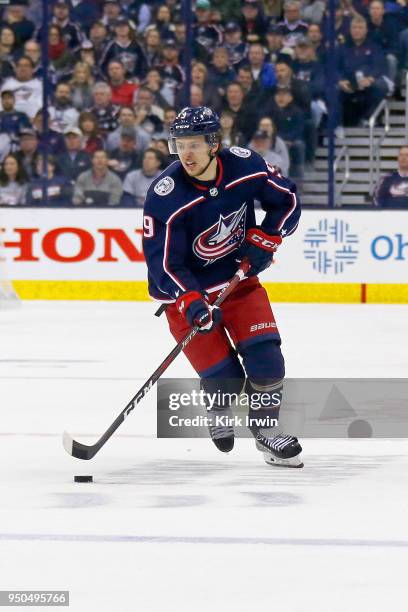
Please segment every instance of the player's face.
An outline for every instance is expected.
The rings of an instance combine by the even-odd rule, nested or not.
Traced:
[[[209,162],[210,147],[206,141],[204,136],[196,136],[198,137],[186,138],[180,138],[176,140],[177,153],[185,171],[186,171],[189,176],[196,177],[201,175],[205,170]]]

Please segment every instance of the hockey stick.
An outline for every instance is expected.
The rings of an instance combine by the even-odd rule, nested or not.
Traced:
[[[173,349],[151,376],[144,384],[121,412],[112,424],[94,445],[86,445],[76,441],[72,437],[69,433],[64,432],[63,437],[63,445],[68,454],[79,459],[88,460],[93,458],[98,451],[99,451],[141,400],[146,395],[175,359],[196,334],[198,331],[198,326],[194,326],[188,333]],[[250,267],[249,263],[244,259],[236,273],[225,287],[220,291],[213,306],[217,307],[221,305],[224,301],[244,278]]]

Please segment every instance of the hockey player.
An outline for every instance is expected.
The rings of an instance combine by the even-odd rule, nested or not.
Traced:
[[[270,166],[254,151],[238,147],[221,150],[219,117],[208,107],[186,107],[178,115],[170,128],[169,151],[179,157],[150,185],[144,208],[144,252],[148,268],[149,292],[152,297],[167,304],[166,313],[171,333],[179,343],[191,326],[198,325],[200,331],[185,348],[185,354],[200,377],[202,387],[206,393],[222,392],[239,394],[244,387],[249,397],[254,393],[280,394],[284,375],[284,360],[280,348],[281,340],[265,289],[260,285],[257,275],[269,266],[282,239],[295,231],[300,214],[295,185]],[[254,427],[249,428],[268,464],[302,468],[300,457],[301,447],[295,437],[283,434],[279,429]],[[226,419],[212,419],[210,434],[217,448],[225,453],[233,449],[235,432]],[[247,276],[223,303],[222,310],[211,306],[219,292],[233,275],[244,256],[251,266]],[[271,407],[259,410],[249,409],[249,416],[277,418],[279,410],[271,400]],[[266,214],[260,226],[255,223],[254,199],[259,200]],[[231,416],[231,406],[214,406],[215,414]]]

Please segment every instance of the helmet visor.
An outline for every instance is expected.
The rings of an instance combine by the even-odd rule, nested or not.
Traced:
[[[171,136],[168,141],[168,146],[170,154],[177,154],[177,155],[189,152],[200,153],[207,151],[211,147],[218,145],[219,141],[217,133],[213,133],[205,136],[194,136],[178,137],[176,138]]]

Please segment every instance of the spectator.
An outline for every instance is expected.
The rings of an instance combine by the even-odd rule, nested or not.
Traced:
[[[304,133],[305,121],[304,115],[298,107],[294,104],[292,92],[289,88],[282,87],[277,90],[274,96],[274,107],[272,113],[272,117],[277,129],[277,133],[284,141],[289,149],[290,165],[290,169],[289,173],[291,177],[300,179],[303,177],[305,154],[305,145],[302,139]]]
[[[73,202],[75,205],[98,206],[115,205],[119,204],[122,194],[122,183],[118,176],[108,169],[108,158],[105,151],[97,151],[93,154],[92,161],[92,168],[79,176],[75,184]]]
[[[37,134],[35,130],[30,128],[25,128],[20,131],[20,149],[16,154],[17,159],[24,170],[29,179],[32,179],[36,173],[36,165],[39,154],[39,142]]]
[[[72,103],[71,96],[71,88],[68,82],[60,82],[56,88],[54,98],[54,104],[49,109],[49,116],[51,120],[50,124],[51,128],[58,132],[63,133],[65,132],[66,128],[77,126],[79,115],[78,111],[75,108]]]
[[[92,155],[94,153],[98,150],[104,150],[104,143],[102,138],[100,135],[98,123],[96,117],[91,112],[85,111],[80,114],[78,121],[78,126],[83,135],[82,142],[82,150]]]
[[[169,152],[168,143],[167,139],[160,138],[158,139],[156,138],[151,140],[150,148],[158,151],[161,153],[163,160],[161,167],[161,170],[165,168],[174,161],[171,154]]]
[[[233,114],[237,131],[243,133],[246,142],[248,142],[255,130],[257,117],[259,111],[252,106],[245,96],[244,90],[241,84],[237,82],[233,82],[227,86],[226,95],[226,99],[224,103],[223,110],[228,110]]]
[[[374,204],[382,208],[395,209],[408,209],[408,146],[405,145],[400,148],[398,158],[398,170],[389,174],[379,181],[374,197]]]
[[[381,48],[386,57],[388,68],[387,74],[390,80],[394,83],[396,79],[397,75],[398,62],[397,58],[398,52],[398,25],[395,17],[390,14],[385,14],[384,3],[380,0],[372,0],[369,5],[368,32],[369,39]]]
[[[252,75],[254,83],[258,85],[259,89],[264,91],[272,88],[276,83],[276,76],[274,66],[265,60],[265,52],[263,46],[257,42],[250,45],[248,55],[248,62]]]
[[[41,49],[39,44],[34,40],[28,40],[24,45],[23,51],[23,55],[30,58],[33,63],[33,77],[39,78],[43,78],[43,69],[41,61]]]
[[[264,16],[259,3],[258,0],[242,0],[242,15],[239,22],[240,27],[243,34],[243,40],[248,43],[252,43],[256,42],[260,43],[264,43],[267,27],[267,22]]]
[[[201,89],[203,93],[203,104],[210,107],[217,112],[219,111],[221,104],[221,99],[215,86],[210,83],[208,77],[208,68],[201,62],[194,62],[192,66],[191,77],[191,83]],[[176,106],[181,106],[181,99],[184,92],[180,90],[178,98],[176,100]]]
[[[28,178],[16,155],[12,154],[7,155],[2,164],[0,171],[0,205],[9,205],[11,206],[24,204],[25,200]]]
[[[16,77],[10,77],[3,83],[2,90],[13,91],[15,95],[16,104],[15,105],[16,110],[25,113],[31,120],[42,105],[42,82],[37,78],[33,78],[34,65],[32,61],[29,57],[23,56],[17,61],[16,68]]]
[[[61,32],[62,38],[68,48],[72,50],[76,49],[82,43],[82,35],[76,23],[70,21],[69,14],[69,4],[63,0],[58,0],[54,5],[52,23],[58,26]]]
[[[360,121],[368,118],[381,101],[390,91],[390,80],[386,77],[387,69],[385,56],[381,49],[367,39],[367,24],[363,18],[357,17],[352,20],[350,29],[351,41],[345,44],[339,51],[338,71],[340,78],[338,83],[340,91],[340,103],[343,110],[343,121],[345,125],[356,125]]]
[[[124,191],[121,202],[123,206],[139,207],[143,208],[147,192],[152,182],[160,175],[163,158],[162,154],[158,151],[152,148],[144,150],[141,168],[128,173],[124,181],[123,190]]]
[[[284,6],[284,20],[278,24],[279,31],[284,37],[284,45],[292,48],[295,46],[297,38],[301,36],[306,36],[308,28],[308,24],[301,20],[301,3],[296,0],[288,0]]]
[[[14,92],[3,89],[1,93],[1,102],[3,110],[0,113],[0,132],[9,134],[11,141],[13,150],[17,149],[19,141],[18,139],[20,131],[24,128],[30,128],[31,126],[30,122],[26,114],[15,110],[15,96]]]
[[[220,116],[221,132],[221,140],[222,146],[228,148],[232,146],[239,146],[241,147],[246,146],[246,141],[242,133],[237,131],[235,121],[235,117],[233,113],[228,110],[223,110]]]
[[[160,63],[161,55],[161,49],[162,43],[160,34],[157,28],[149,26],[149,28],[145,31],[144,36],[144,43],[142,47],[146,60],[148,66],[152,66],[156,65]]]
[[[161,75],[160,69],[156,67],[152,67],[147,72],[145,81],[143,83],[154,95],[154,102],[164,110],[174,103],[174,90],[167,84],[169,83],[164,84]]]
[[[144,78],[147,67],[146,60],[141,47],[135,38],[135,34],[126,18],[121,17],[116,20],[114,28],[115,33],[114,38],[107,46],[101,60],[102,71],[106,72],[109,64],[113,59],[121,61],[125,68],[127,78],[137,77],[140,81]]]
[[[316,129],[319,127],[323,114],[327,113],[325,101],[325,77],[323,67],[317,60],[315,50],[311,42],[307,38],[303,39],[299,39],[295,48],[295,59],[293,63],[293,73],[296,80],[301,81],[307,85],[308,89],[309,98],[311,98],[311,110],[314,124]]]
[[[239,24],[235,21],[231,21],[226,24],[224,32],[224,41],[223,45],[227,50],[230,64],[235,70],[241,66],[245,62],[248,51],[248,44],[242,40],[242,32]]]
[[[92,89],[94,104],[89,110],[93,113],[96,118],[101,136],[105,136],[109,132],[115,130],[118,124],[118,117],[119,107],[111,103],[111,99],[112,93],[109,85],[103,82],[96,82]]]
[[[14,54],[16,49],[16,40],[14,32],[10,27],[6,26],[2,26],[0,33],[0,60],[7,62],[11,65],[15,58]]]
[[[108,80],[112,95],[111,100],[113,104],[121,106],[126,105],[131,105],[133,101],[134,95],[138,88],[138,85],[131,81],[125,78],[125,68],[121,61],[117,60],[112,60],[108,65],[107,71],[109,79]]]
[[[86,39],[81,45],[79,51],[76,55],[76,60],[87,64],[90,68],[93,80],[101,81],[105,79],[105,76],[102,72],[96,58],[96,51],[91,42]]]
[[[169,104],[174,105],[174,101],[178,91],[179,91],[185,79],[184,71],[179,62],[179,51],[173,40],[165,41],[162,52],[162,60],[158,67],[163,81],[163,85],[166,89],[171,91],[173,101]]]
[[[222,36],[220,28],[211,23],[211,6],[209,0],[197,0],[195,14],[196,18],[196,22],[193,27],[193,35],[197,44],[210,56],[211,56],[216,46],[221,44],[222,40]]]
[[[60,172],[66,178],[73,183],[74,183],[80,174],[90,168],[91,164],[91,156],[86,152],[82,150],[82,133],[80,129],[76,127],[69,127],[64,131],[64,136],[66,152],[60,154],[57,158],[57,165]]]
[[[177,114],[175,108],[172,107],[165,109],[164,114],[163,124],[161,132],[155,134],[155,139],[165,139],[167,143],[169,136],[169,129],[171,125],[175,119]]]
[[[284,42],[284,36],[279,27],[274,24],[270,24],[266,33],[266,59],[273,64],[282,59],[285,53]]]
[[[208,81],[211,86],[215,88],[220,97],[224,97],[226,87],[229,83],[235,80],[236,76],[235,70],[229,66],[229,58],[227,49],[222,46],[216,48],[213,55],[212,64],[208,74]]]
[[[28,184],[27,191],[26,204],[29,206],[43,206],[46,204],[53,207],[67,207],[72,205],[72,187],[68,180],[64,177],[56,174],[56,164],[55,159],[49,155],[47,157],[47,174],[45,178],[44,171],[45,159],[41,157],[37,158],[36,173],[39,178],[35,178]],[[45,183],[46,185],[46,196],[45,193]]]
[[[131,107],[122,107],[119,112],[118,118],[119,124],[116,130],[109,134],[106,141],[106,148],[108,152],[110,152],[119,147],[121,133],[123,128],[130,128],[135,130],[136,138],[136,149],[139,153],[148,147],[151,137],[145,130],[136,124],[136,115],[135,110]]]
[[[54,72],[54,79],[58,82],[61,78],[70,74],[73,63],[73,57],[62,37],[62,32],[58,25],[50,25],[48,37],[49,35],[48,53],[50,69]]]
[[[21,4],[14,3],[16,4],[10,4],[6,9],[6,18],[3,23],[13,30],[15,37],[16,46],[21,46],[28,40],[32,38],[35,30],[35,25],[31,20],[26,19],[25,14],[26,8]]]
[[[92,89],[94,81],[89,64],[82,62],[77,62],[74,67],[72,78],[69,82],[71,90],[71,97],[72,103],[75,109],[80,112],[85,109],[90,107],[93,101],[92,94]]]
[[[39,109],[32,121],[32,126],[36,131],[38,139],[39,139],[38,150],[43,155],[49,153],[55,157],[65,151],[65,144],[63,134],[52,129],[51,126],[51,120],[47,112],[48,120],[48,126],[47,135],[43,131],[43,109]]]
[[[289,59],[284,61],[282,60],[277,63],[275,68],[276,72],[277,81],[275,90],[282,87],[290,89],[295,103],[298,107],[306,113],[310,113],[311,103],[311,93],[309,90],[308,83],[304,80],[299,79],[294,76],[292,63]]]
[[[193,84],[192,84],[190,88],[190,106],[196,108],[204,105],[204,95],[203,88],[197,85]]]
[[[123,181],[128,172],[135,168],[139,168],[141,164],[141,157],[139,152],[137,151],[136,144],[137,137],[135,128],[129,127],[125,127],[121,128],[119,147],[113,150],[110,155],[109,164],[109,168],[113,170]]]
[[[172,17],[170,9],[166,4],[159,4],[156,8],[156,14],[153,20],[153,24],[155,28],[159,31],[161,39],[164,40],[174,37],[174,26],[172,23]]]
[[[288,176],[290,163],[288,149],[284,141],[277,134],[276,125],[270,117],[264,116],[259,120],[258,127],[258,131],[265,132],[270,139],[268,157],[267,161],[272,165],[280,168],[284,176]]]
[[[323,36],[322,31],[320,25],[316,24],[310,24],[308,29],[308,33],[307,38],[312,45],[316,55],[316,57],[321,65],[324,66],[326,59],[326,52],[325,45],[323,41]]]
[[[154,104],[154,94],[146,87],[142,85],[136,93],[136,102],[134,106],[136,117],[136,125],[141,127],[150,135],[161,130],[162,128],[162,123],[164,116],[163,110],[158,106]]]
[[[89,41],[92,45],[95,57],[96,64],[100,64],[107,44],[109,43],[108,31],[104,23],[100,21],[95,21],[91,26],[89,33]]]

